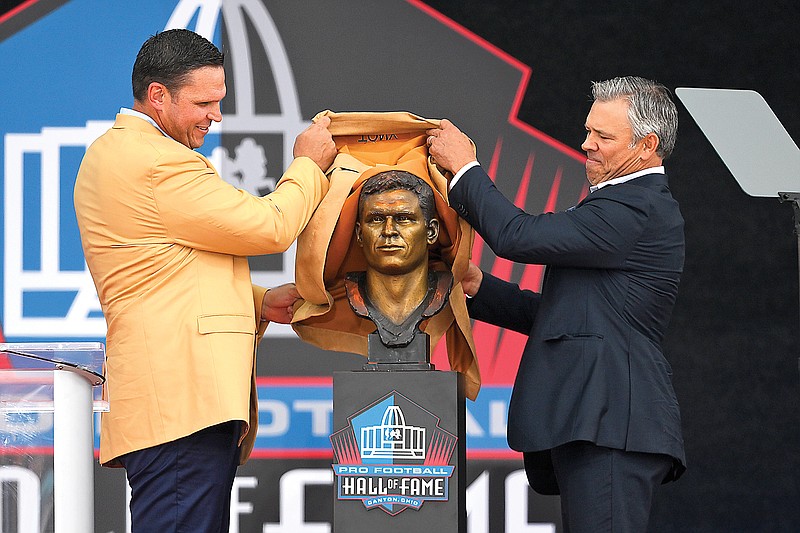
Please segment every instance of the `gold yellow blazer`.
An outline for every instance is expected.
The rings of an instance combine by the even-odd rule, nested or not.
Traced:
[[[258,328],[263,288],[252,285],[246,256],[286,251],[303,229],[328,188],[328,181],[312,160],[298,157],[290,166],[273,193],[257,198],[224,182],[206,158],[164,135],[150,123],[137,117],[119,114],[113,127],[88,148],[76,179],[74,202],[84,253],[107,323],[107,381],[110,410],[101,417],[100,463],[114,465],[120,455],[183,437],[205,427],[230,420],[243,420],[246,424],[241,459],[244,463],[253,447],[257,424],[257,403],[254,376],[255,348],[266,326]]]

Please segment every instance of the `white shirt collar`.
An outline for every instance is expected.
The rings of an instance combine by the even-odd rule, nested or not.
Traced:
[[[664,166],[658,166],[656,167],[652,167],[635,172],[624,176],[620,176],[607,181],[601,182],[596,185],[590,186],[590,193],[608,185],[617,185],[642,176],[656,173],[665,174],[665,170]]]
[[[122,107],[124,108],[120,108],[119,114],[126,115],[134,116],[145,120],[150,123],[160,131],[164,136],[174,140],[176,140],[169,135],[149,116],[144,113],[131,109]]]

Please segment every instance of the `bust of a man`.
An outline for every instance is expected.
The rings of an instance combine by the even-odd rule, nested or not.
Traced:
[[[447,299],[453,277],[448,273],[428,271],[428,250],[438,239],[439,229],[432,189],[428,184],[413,174],[397,169],[376,174],[365,182],[360,193],[355,231],[356,241],[362,249],[367,265],[366,271],[347,274],[346,286],[350,303],[355,313],[374,321],[382,345],[390,350],[382,350],[374,342],[370,342],[370,360],[426,362],[427,355],[418,352],[427,348],[427,339],[410,346],[417,337],[423,338],[425,334],[418,330],[419,324],[442,309]],[[400,354],[401,349],[406,348],[415,354]],[[382,352],[383,356],[371,353],[375,351]]]

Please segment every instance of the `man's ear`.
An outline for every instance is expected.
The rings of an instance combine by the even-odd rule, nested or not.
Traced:
[[[147,98],[148,102],[154,109],[163,110],[165,100],[167,99],[169,95],[166,87],[162,84],[158,82],[151,82],[147,90]]]
[[[653,133],[648,133],[642,140],[642,146],[643,150],[640,158],[646,161],[655,155],[656,155],[656,150],[660,143],[660,140],[657,135]]]
[[[439,234],[440,228],[440,224],[438,219],[432,218],[428,224],[427,229],[427,241],[428,245],[432,245],[437,241]]]
[[[359,222],[356,222],[354,228],[355,235],[357,242],[359,246],[363,246],[361,231],[361,227]]]

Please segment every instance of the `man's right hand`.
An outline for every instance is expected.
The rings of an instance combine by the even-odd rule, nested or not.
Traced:
[[[336,147],[328,127],[330,123],[330,117],[324,116],[300,133],[294,142],[293,154],[295,158],[304,156],[312,159],[320,168],[324,173],[331,165],[336,155]]]
[[[475,150],[469,138],[447,119],[442,119],[439,127],[427,130],[429,136],[427,140],[429,153],[434,159],[437,165],[455,174],[464,166],[476,160]]]
[[[288,283],[271,289],[266,292],[262,300],[261,313],[260,317],[261,321],[268,321],[286,324],[290,323],[293,315],[293,304],[301,298],[294,283]]]

